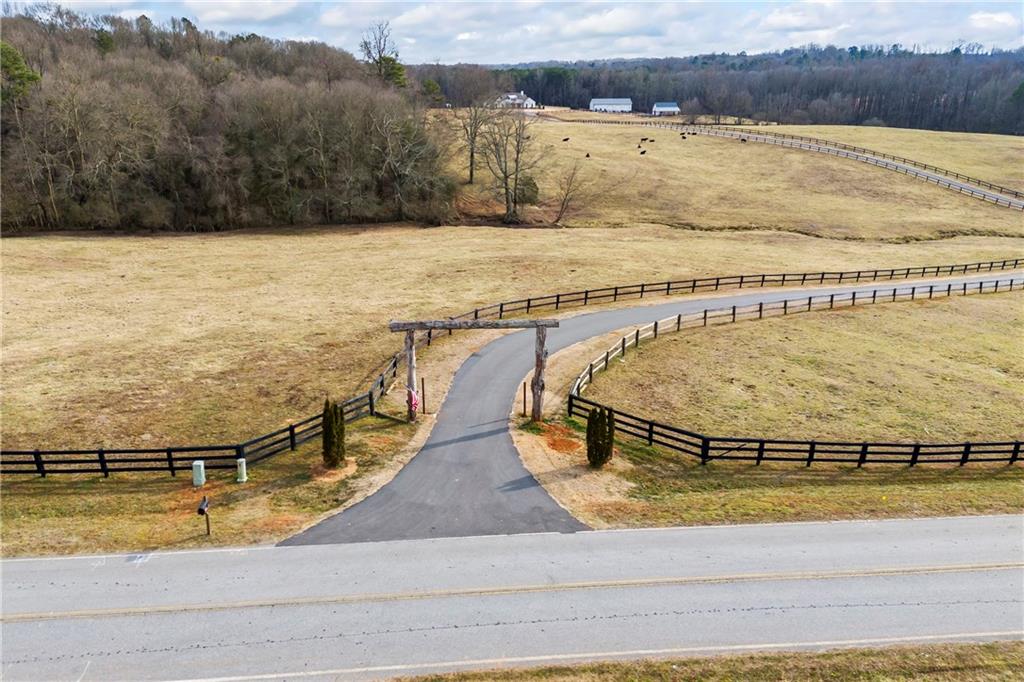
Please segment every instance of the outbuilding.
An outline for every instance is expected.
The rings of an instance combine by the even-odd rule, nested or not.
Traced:
[[[628,113],[632,111],[632,100],[629,98],[595,98],[590,100],[589,111],[607,112]]]
[[[681,113],[679,106],[676,102],[655,102],[651,112],[653,116],[678,115]]]

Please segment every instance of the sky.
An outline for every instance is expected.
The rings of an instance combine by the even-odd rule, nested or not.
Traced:
[[[158,23],[171,17],[187,17],[203,29],[234,34],[253,32],[279,39],[318,40],[355,53],[361,33],[376,21],[389,20],[402,62],[412,64],[432,62],[498,64],[559,60],[681,56],[714,52],[762,52],[809,44],[915,46],[928,50],[946,50],[966,41],[1009,50],[1023,46],[1022,2],[919,2],[818,0],[805,2],[541,2],[533,0],[498,2],[318,2],[297,0],[253,1],[173,0],[72,0],[59,3],[85,13],[117,14],[132,18],[144,13]]]

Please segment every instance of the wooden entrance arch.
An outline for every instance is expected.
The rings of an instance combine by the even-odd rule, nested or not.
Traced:
[[[414,396],[416,381],[415,331],[441,330],[536,328],[535,361],[535,369],[531,386],[533,402],[531,412],[531,420],[536,421],[541,420],[544,385],[544,375],[547,353],[545,348],[547,328],[560,326],[558,320],[550,319],[537,319],[533,320],[438,320],[416,321],[393,321],[388,324],[391,332],[405,332],[405,350],[407,362],[407,404],[409,421],[415,421]]]

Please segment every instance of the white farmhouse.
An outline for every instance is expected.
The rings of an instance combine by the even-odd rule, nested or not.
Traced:
[[[532,109],[537,107],[536,101],[525,95],[524,91],[519,91],[518,93],[514,92],[501,94],[495,101],[494,106],[501,108]]]
[[[589,111],[628,113],[632,111],[632,100],[629,98],[595,98],[590,100]]]
[[[651,112],[653,116],[672,115],[679,115],[681,112],[677,102],[655,102]]]

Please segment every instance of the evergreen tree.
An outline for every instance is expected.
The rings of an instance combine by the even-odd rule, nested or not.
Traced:
[[[611,410],[598,407],[591,410],[587,419],[587,433],[586,437],[588,461],[593,468],[600,468],[612,458],[614,442],[614,416]]]

